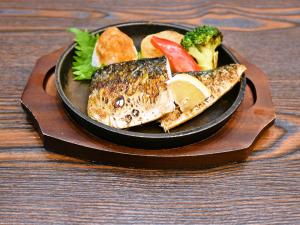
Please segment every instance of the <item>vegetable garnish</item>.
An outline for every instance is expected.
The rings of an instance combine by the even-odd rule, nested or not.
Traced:
[[[205,25],[196,28],[191,31],[187,32],[181,42],[181,44],[188,52],[191,55],[196,59],[202,70],[211,70],[216,68],[218,59],[218,52],[214,50],[221,44],[223,36],[221,32],[217,28],[212,26]]]
[[[153,46],[151,42],[151,38],[154,36],[172,41],[178,44],[180,44],[181,41],[184,35],[175,31],[169,30],[166,30],[156,33],[145,36],[141,42],[141,46],[140,44],[142,54],[144,58],[151,58],[162,57],[164,54],[158,49]]]
[[[75,34],[75,39],[76,43],[75,50],[74,62],[73,60],[72,68],[74,76],[74,80],[90,80],[97,68],[92,66],[91,64],[94,47],[99,35],[95,35],[88,33],[90,32],[80,30],[80,29],[75,28],[71,28],[67,30]]]
[[[199,66],[194,60],[185,50],[182,46],[172,41],[154,36],[151,39],[151,41],[152,45],[158,49],[165,54],[165,55],[168,59],[173,72],[183,72],[196,71],[200,71],[200,67]]]
[[[141,51],[139,51],[137,52],[138,56],[138,60],[143,59],[143,56]]]

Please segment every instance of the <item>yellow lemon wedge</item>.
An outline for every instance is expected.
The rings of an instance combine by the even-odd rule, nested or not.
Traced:
[[[193,109],[193,108],[201,103],[211,96],[211,91],[200,81],[196,78],[190,75],[186,74],[178,74],[174,76],[174,77],[167,81],[167,84],[168,90],[171,96],[174,100],[177,105],[179,106],[181,111],[184,112]]]

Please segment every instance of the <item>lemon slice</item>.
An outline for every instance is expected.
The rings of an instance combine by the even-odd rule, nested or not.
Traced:
[[[180,108],[181,111],[184,112],[192,109],[196,106],[203,102],[206,99],[211,96],[211,91],[200,81],[196,78],[190,75],[186,74],[177,74],[171,79],[167,81],[168,90],[175,102]]]

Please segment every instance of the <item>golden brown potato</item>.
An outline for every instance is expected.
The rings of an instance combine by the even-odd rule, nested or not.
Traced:
[[[137,52],[132,39],[124,33],[117,28],[115,27],[111,27],[107,29],[100,35],[100,36],[97,42],[96,49],[97,53],[100,58],[101,62],[101,64],[109,64],[122,62],[126,61],[135,60],[137,59]]]
[[[163,56],[163,53],[161,52],[157,49],[151,44],[151,40],[152,36],[158,36],[156,37],[167,39],[175,42],[179,44],[180,44],[181,41],[184,35],[174,31],[167,30],[158,33],[149,35],[144,38],[141,43],[141,47],[142,57],[145,58],[151,58]]]

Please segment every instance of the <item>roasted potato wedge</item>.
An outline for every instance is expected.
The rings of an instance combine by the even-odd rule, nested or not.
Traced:
[[[159,57],[163,56],[163,53],[157,49],[151,44],[151,40],[152,36],[158,36],[156,37],[167,39],[175,42],[179,44],[180,44],[181,41],[183,37],[183,35],[177,32],[169,30],[168,30],[157,33],[149,35],[144,38],[141,43],[141,49],[142,57],[145,58],[152,58]]]
[[[115,27],[111,27],[107,29],[100,35],[100,36],[96,44],[96,51],[101,63],[106,65],[116,63],[127,61],[136,60],[138,57],[137,51],[131,38],[117,28]]]

